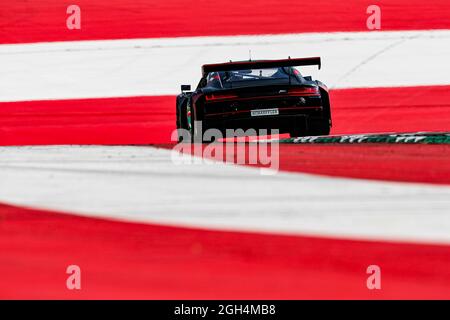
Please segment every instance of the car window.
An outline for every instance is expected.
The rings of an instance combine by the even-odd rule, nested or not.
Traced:
[[[251,69],[230,71],[224,73],[223,81],[243,81],[256,80],[273,79],[277,79],[288,78],[289,76],[284,68],[266,68],[262,69]]]
[[[208,74],[206,80],[207,80],[206,85],[207,86],[211,87],[222,88],[223,86],[223,79],[224,73],[222,72],[212,72]]]
[[[302,77],[300,72],[295,68],[290,67],[288,68],[278,67],[280,68],[272,68],[252,69],[238,70],[228,71],[212,72],[208,74],[206,78],[207,80],[206,86],[218,88],[223,88],[227,83],[243,81],[262,80],[289,79],[289,74]]]

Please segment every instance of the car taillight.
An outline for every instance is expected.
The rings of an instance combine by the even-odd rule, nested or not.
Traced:
[[[210,94],[205,96],[206,101],[209,101],[224,100],[237,98],[237,95],[229,94]]]
[[[300,95],[315,95],[319,94],[319,88],[317,87],[298,87],[300,88],[295,88],[289,89],[289,94]]]

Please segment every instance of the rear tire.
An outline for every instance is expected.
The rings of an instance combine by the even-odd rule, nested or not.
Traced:
[[[330,125],[330,121],[327,119],[325,119],[320,121],[311,123],[308,131],[308,135],[311,136],[320,136],[329,135],[330,133],[331,126]]]
[[[301,137],[306,136],[318,136],[329,135],[330,131],[330,123],[328,119],[323,119],[325,120],[314,121],[308,122],[308,128],[306,129],[302,128],[298,128],[292,129],[289,132],[291,138]]]
[[[188,130],[187,120],[186,115],[186,102],[188,101],[184,100],[184,101],[178,97],[177,96],[176,113],[176,121],[177,131],[178,139],[177,137],[178,142],[187,142],[183,138],[186,134],[182,135],[187,131],[184,130]]]
[[[306,132],[304,130],[298,129],[291,129],[289,132],[290,137],[293,138],[304,136],[306,135]]]
[[[191,109],[191,116],[192,114],[191,121],[190,132],[191,138],[191,142],[194,143],[204,143],[204,132],[203,125],[199,126],[199,122],[203,120],[199,118],[197,114],[196,114],[195,110]],[[203,124],[202,121],[201,124]]]
[[[199,128],[195,128],[195,124],[193,124],[191,130],[190,129],[191,135],[191,142],[194,143],[204,143],[203,138],[203,130],[202,130]]]

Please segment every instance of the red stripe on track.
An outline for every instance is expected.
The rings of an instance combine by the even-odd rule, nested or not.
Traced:
[[[79,0],[75,3],[80,6],[82,11],[82,30],[67,30],[66,25],[66,9],[70,3],[57,0],[23,1],[15,0],[3,0],[0,4],[0,43],[16,43],[54,41],[166,37],[224,35],[253,34],[273,34],[311,32],[366,31],[367,7],[374,2],[366,0],[354,0],[350,2],[335,0],[321,0],[301,2],[286,0],[211,1],[201,0],[192,3],[180,0],[150,1],[106,0]],[[423,1],[419,0],[380,0],[375,3],[382,8],[382,30],[411,30],[450,29],[450,3],[446,0]]]
[[[317,174],[332,176],[389,181],[420,182],[425,183],[450,184],[450,145],[405,145],[383,144],[338,145],[322,144],[309,145],[297,144],[279,144],[279,169],[283,171]],[[261,167],[269,167],[275,163],[274,155],[269,153],[271,162],[269,166],[258,163],[250,162],[249,154],[258,155],[258,145],[241,144],[236,146],[231,157],[227,157],[227,148],[223,145],[217,145],[218,151],[211,158],[218,154],[221,158],[213,158],[216,160]],[[187,144],[185,149],[180,151],[201,156],[197,148],[189,148]],[[246,155],[245,163],[237,160],[237,155],[241,156]],[[209,146],[207,152],[202,154],[206,157],[210,157],[212,150]],[[171,148],[171,145],[166,145],[165,148]]]
[[[170,135],[175,126],[175,96],[159,96],[157,97],[143,97],[100,99],[41,101],[0,103],[0,145],[39,145],[62,144],[140,144],[163,143],[170,142]]]
[[[150,299],[203,299],[207,298],[228,299],[307,299],[415,298],[450,298],[450,247],[446,246],[340,240],[320,238],[209,231],[106,221],[0,205],[0,298],[25,298]],[[70,291],[66,289],[66,267],[73,264],[79,265],[81,269],[82,291]],[[380,266],[382,274],[382,290],[369,291],[366,287],[366,267],[375,264]]]
[[[284,171],[299,172],[364,179],[374,179],[379,180],[450,184],[450,145],[308,145],[280,145],[280,169]]]
[[[149,144],[170,143],[170,136],[175,127],[175,97],[171,96],[143,97],[44,101],[0,103],[0,145],[78,144]],[[379,88],[333,90],[331,94],[332,109],[334,124],[332,134],[345,134],[379,132],[449,131],[450,131],[450,86],[433,86],[429,87]]]
[[[450,86],[424,86],[419,87],[377,88],[347,89],[331,91],[331,100],[333,108],[333,120],[334,125],[332,133],[336,134],[357,133],[386,132],[445,131],[450,131]]]

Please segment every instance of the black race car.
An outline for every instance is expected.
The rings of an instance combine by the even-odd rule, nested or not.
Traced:
[[[280,133],[289,133],[291,137],[306,136],[328,135],[332,126],[329,93],[325,85],[309,76],[303,76],[295,66],[317,65],[320,70],[321,62],[320,57],[274,60],[232,62],[217,64],[207,64],[202,67],[202,77],[195,91],[191,92],[191,85],[181,85],[182,93],[176,97],[176,120],[179,141],[187,139],[184,133],[189,132],[189,140],[197,142],[204,142],[210,140],[203,134],[210,128],[218,129],[224,137],[227,129],[243,129],[240,131],[267,129],[278,129]]]

